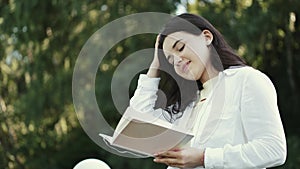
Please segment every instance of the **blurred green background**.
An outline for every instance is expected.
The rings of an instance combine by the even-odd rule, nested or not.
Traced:
[[[69,169],[82,160],[88,158],[97,158],[105,161],[114,169],[135,169],[139,168],[148,169],[160,169],[166,166],[153,163],[151,159],[132,159],[116,156],[104,150],[91,141],[82,129],[77,119],[72,100],[72,74],[76,59],[85,42],[96,31],[109,22],[126,15],[141,12],[162,12],[172,14],[181,13],[185,11],[202,15],[212,22],[224,35],[233,48],[251,65],[267,74],[273,82],[278,92],[278,102],[288,141],[288,157],[286,163],[279,168],[295,169],[300,167],[300,127],[299,123],[300,71],[300,32],[299,17],[300,1],[296,0],[175,0],[89,0],[85,1],[63,0],[0,0],[0,169]],[[96,81],[96,96],[102,111],[107,119],[114,126],[120,117],[109,113],[115,110],[110,94],[110,82],[113,72],[123,58],[138,50],[153,47],[156,35],[150,34],[132,36],[115,45],[105,57],[99,68]]]

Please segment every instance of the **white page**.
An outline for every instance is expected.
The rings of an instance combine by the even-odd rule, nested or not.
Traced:
[[[116,128],[113,137],[99,135],[109,141],[110,144],[118,147],[150,156],[157,152],[161,151],[168,150],[175,147],[179,147],[188,142],[193,136],[190,132],[184,129],[179,128],[175,125],[146,113],[142,113],[130,107],[128,107],[126,111],[123,115],[119,123]]]

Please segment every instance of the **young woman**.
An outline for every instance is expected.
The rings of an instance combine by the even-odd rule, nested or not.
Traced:
[[[247,66],[243,60],[237,55],[226,42],[221,34],[206,20],[199,16],[191,14],[182,14],[171,19],[166,25],[156,41],[154,58],[147,74],[140,74],[137,88],[134,95],[129,102],[131,106],[143,112],[151,113],[176,125],[191,129],[195,136],[187,146],[166,151],[156,152],[154,162],[163,163],[172,168],[238,168],[262,168],[271,167],[283,164],[286,158],[286,142],[283,128],[278,109],[276,92],[274,86],[267,76],[251,67]]]

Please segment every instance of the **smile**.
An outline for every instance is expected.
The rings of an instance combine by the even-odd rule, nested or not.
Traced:
[[[189,63],[190,65],[191,61],[186,62],[182,67],[182,71],[185,73],[189,73],[188,72],[189,68],[188,70],[189,66]]]

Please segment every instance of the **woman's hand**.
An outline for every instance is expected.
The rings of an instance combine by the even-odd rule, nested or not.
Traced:
[[[159,42],[160,34],[159,34],[156,39],[155,47],[154,56],[153,60],[147,73],[148,77],[158,77],[158,70],[160,66],[160,65],[158,57],[158,46]]]
[[[192,148],[190,147],[188,148],[178,148],[163,152],[158,153],[154,155],[155,157],[154,162],[161,163],[163,163],[169,166],[181,168],[193,168],[199,166],[204,166],[204,151],[196,148]]]

